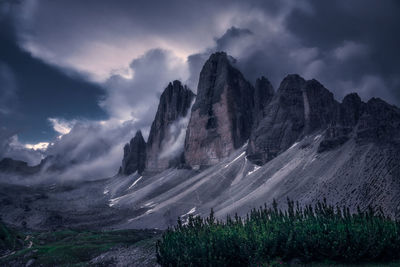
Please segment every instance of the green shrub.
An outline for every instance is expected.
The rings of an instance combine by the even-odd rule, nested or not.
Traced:
[[[17,241],[23,237],[19,236],[17,232],[9,228],[0,220],[0,256],[6,251],[11,250],[9,251],[22,247],[21,241],[19,242]]]
[[[267,264],[273,264],[278,258],[288,262],[293,259],[298,259],[304,262],[332,261],[345,263],[374,261],[379,262],[396,260],[400,259],[400,223],[384,216],[381,210],[370,208],[365,212],[358,209],[357,213],[351,214],[348,207],[336,207],[326,204],[326,200],[317,203],[314,207],[310,205],[303,208],[288,199],[288,209],[284,211],[278,209],[275,200],[271,208],[266,206],[252,210],[244,219],[236,215],[232,219],[229,215],[224,222],[216,220],[212,210],[209,217],[203,218],[190,216],[185,226],[179,218],[176,227],[167,230],[157,244],[157,260],[163,266],[263,266]]]

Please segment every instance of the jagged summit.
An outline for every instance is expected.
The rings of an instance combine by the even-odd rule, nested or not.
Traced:
[[[161,96],[157,112],[154,120],[152,124],[147,144],[146,170],[153,172],[161,171],[170,167],[178,166],[183,163],[183,152],[184,138],[186,131],[189,111],[195,95],[187,86],[183,86],[180,81],[176,80],[167,86]]]
[[[249,141],[246,153],[247,157],[251,162],[262,165],[274,158],[306,136],[319,132],[322,136],[318,151],[320,153],[337,148],[353,138],[359,143],[395,141],[399,139],[400,116],[399,109],[379,99],[373,98],[365,104],[355,92],[345,96],[341,104],[335,100],[333,94],[315,79],[307,80],[297,74],[290,74],[285,77],[276,92],[267,78],[263,76],[257,79],[254,88],[234,65],[234,60],[224,52],[216,52],[206,61],[200,73],[196,99],[190,113],[189,109],[195,95],[178,81],[171,82],[161,95],[158,110],[152,125],[146,148],[145,169],[151,172],[157,172],[184,164],[191,167],[209,166],[218,163]],[[184,149],[181,145],[184,139]]]
[[[213,207],[217,218],[222,219],[228,214],[246,214],[249,208],[271,202],[275,198],[280,205],[288,198],[299,200],[300,205],[307,205],[324,198],[334,205],[349,205],[354,211],[358,205],[365,210],[369,205],[381,206],[387,214],[400,219],[399,179],[400,175],[400,110],[380,99],[374,98],[364,103],[356,93],[345,96],[341,103],[335,100],[332,93],[316,80],[307,80],[296,74],[287,75],[275,91],[266,77],[259,77],[253,87],[235,67],[233,61],[224,53],[215,53],[205,64],[200,75],[197,98],[191,110],[195,95],[179,81],[169,83],[162,94],[147,144],[139,130],[125,148],[120,175],[91,183],[79,183],[72,194],[70,186],[65,187],[69,199],[76,193],[75,201],[70,201],[73,210],[79,210],[79,218],[64,221],[75,221],[82,225],[82,214],[90,214],[89,220],[93,222],[93,202],[97,201],[99,216],[102,222],[117,223],[116,228],[165,228],[172,225],[178,216],[186,220],[192,214],[203,216]],[[31,213],[12,205],[3,205],[3,214],[9,214],[8,219],[20,224],[21,215],[26,216],[28,224],[38,226],[48,224],[52,215],[47,209],[40,210],[34,205]],[[41,163],[46,171],[58,170],[69,163],[63,164],[62,158],[50,157]],[[12,171],[21,169],[25,172],[26,164],[7,160],[0,163],[0,172],[2,167]],[[63,185],[49,192],[49,207],[54,207],[54,202],[65,204],[59,194]],[[8,194],[7,188],[0,186],[2,195]],[[205,170],[195,170],[199,166],[208,166]],[[91,192],[87,203],[82,203],[87,197],[87,192]],[[62,215],[70,219],[72,214],[67,212]],[[38,211],[44,219],[38,220]]]
[[[130,142],[124,146],[124,154],[122,164],[119,171],[119,174],[129,175],[137,171],[140,175],[144,171],[145,167],[146,149],[146,143],[140,130],[138,130]]]
[[[226,53],[222,52],[218,52],[211,55],[201,70],[198,86],[196,100],[192,108],[192,112],[187,131],[185,143],[185,162],[191,166],[207,166],[216,163],[230,155],[231,152],[240,147],[245,143],[250,135],[253,121],[254,95],[254,88],[243,76],[240,71],[233,67]]]

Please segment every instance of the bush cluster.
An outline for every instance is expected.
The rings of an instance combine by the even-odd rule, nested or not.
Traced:
[[[325,200],[314,205],[302,207],[288,199],[288,208],[284,210],[278,209],[275,200],[271,208],[266,206],[253,210],[246,216],[242,218],[236,214],[233,218],[228,216],[225,221],[215,220],[213,210],[207,218],[203,218],[190,216],[185,225],[179,218],[176,226],[167,230],[157,244],[157,261],[163,266],[261,266],[269,264],[279,258],[286,262],[295,259],[305,262],[331,261],[344,263],[373,261],[378,262],[396,260],[400,259],[400,222],[384,216],[381,209],[368,208],[365,212],[358,209],[356,213],[351,213],[348,207],[335,207],[327,204]]]

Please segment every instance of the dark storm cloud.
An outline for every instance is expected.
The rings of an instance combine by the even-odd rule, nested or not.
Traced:
[[[195,82],[202,64],[212,52],[221,50],[226,51],[237,59],[237,66],[251,82],[262,75],[267,76],[277,88],[282,79],[289,73],[297,73],[308,79],[315,78],[320,81],[329,89],[334,92],[337,99],[341,100],[346,93],[355,92],[359,93],[364,100],[374,97],[380,97],[393,104],[400,105],[400,54],[396,52],[400,44],[400,38],[395,34],[400,26],[400,3],[393,1],[387,1],[383,3],[374,1],[337,1],[328,3],[323,1],[303,1],[301,6],[292,6],[278,14],[270,15],[262,9],[263,19],[250,20],[240,23],[241,28],[235,27],[227,30],[225,34],[215,40],[214,46],[208,48],[204,52],[192,55],[188,59],[191,75],[191,82]]]
[[[226,51],[233,52],[232,49],[234,49],[235,44],[239,43],[244,40],[248,37],[252,37],[253,33],[247,29],[243,29],[232,26],[220,37],[214,39],[215,43],[215,47],[209,48],[205,51],[201,53],[194,54],[189,56],[187,60],[190,74],[189,78],[187,82],[190,88],[192,88],[196,93],[198,80],[201,69],[205,62],[208,58],[211,53],[218,51]]]
[[[222,33],[227,17],[220,12],[225,9],[227,14],[231,8],[226,5],[226,1],[215,1],[212,5],[206,1],[173,1],[156,3],[149,1],[120,1],[116,2],[103,0],[97,1],[89,0],[84,2],[76,1],[47,1],[27,1],[17,10],[27,14],[23,16],[17,16],[17,29],[20,44],[34,55],[59,66],[76,68],[80,71],[86,71],[97,81],[104,80],[114,71],[118,71],[125,66],[134,58],[144,53],[149,49],[161,48],[166,49],[175,48],[175,52],[185,56],[195,50],[201,49],[207,44],[211,44],[214,35]]]
[[[400,26],[400,2],[395,0],[380,1],[366,0],[345,1],[345,0],[327,2],[323,1],[310,0],[312,9],[308,12],[301,10],[296,10],[288,17],[287,24],[289,30],[301,40],[302,44],[311,47],[318,47],[326,62],[327,67],[323,75],[329,83],[335,84],[335,80],[346,81],[351,84],[359,85],[359,90],[363,89],[362,83],[369,79],[379,80],[385,88],[372,88],[368,93],[370,97],[376,95],[381,96],[393,103],[400,105],[400,54],[398,50],[400,46],[400,37],[398,33]],[[345,49],[350,44],[360,45],[354,51],[362,54],[358,57],[352,57],[352,53],[338,62],[334,62],[328,55],[337,49]],[[330,63],[334,66],[329,67]]]
[[[64,117],[68,119],[83,117],[98,119],[107,117],[104,111],[98,106],[98,102],[104,94],[104,90],[98,85],[86,81],[78,75],[71,76],[60,70],[40,60],[33,57],[28,53],[16,45],[11,34],[3,31],[0,34],[0,64],[1,80],[0,89],[2,96],[7,94],[8,100],[2,97],[0,101],[0,110],[9,110],[11,104],[14,113],[10,116],[2,116],[3,127],[6,125],[12,129],[18,131],[19,136],[22,141],[36,142],[57,136],[46,119],[49,117]],[[18,92],[15,91],[18,86]],[[16,101],[18,105],[14,104]]]

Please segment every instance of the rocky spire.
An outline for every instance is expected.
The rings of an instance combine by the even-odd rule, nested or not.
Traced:
[[[254,129],[249,141],[249,145],[247,151],[248,159],[258,164],[263,164],[273,158],[283,150],[287,149],[294,142],[295,142],[305,127],[305,115],[303,93],[303,89],[306,83],[304,79],[298,75],[288,75],[281,83],[274,97],[265,110],[265,116],[260,122],[258,126]]]
[[[183,154],[184,139],[189,118],[188,117],[191,105],[195,96],[193,92],[185,86],[182,85],[181,82],[176,80],[168,85],[161,96],[157,112],[154,120],[152,124],[147,144],[146,170],[152,172],[156,172],[179,165],[183,163]]]
[[[339,108],[339,103],[335,100],[332,92],[331,92],[315,79],[306,81],[303,90],[303,97],[305,117],[305,122],[306,126],[305,133],[308,134],[313,132],[317,130],[324,129],[331,124],[338,112]]]
[[[146,151],[146,143],[144,139],[140,130],[139,130],[131,140],[130,143],[126,144],[124,148],[124,154],[122,164],[119,171],[119,174],[129,175],[137,171],[140,175],[144,171],[145,167]]]
[[[277,92],[269,104],[264,110],[265,115],[253,132],[249,142],[247,153],[250,160],[258,164],[263,164],[276,156],[291,146],[296,140],[305,135],[321,129],[326,129],[333,120],[338,112],[339,104],[335,101],[332,93],[316,80],[305,80],[297,74],[293,74],[287,76],[281,83]]]
[[[246,81],[240,71],[233,67],[226,53],[222,52],[218,52],[211,55],[201,70],[198,87],[196,101],[193,106],[191,116],[186,135],[185,146],[185,159],[187,164],[194,166],[210,165],[218,162],[223,158],[227,157],[231,152],[240,147],[247,141],[251,131],[253,121],[254,93],[254,89],[249,82]]]

